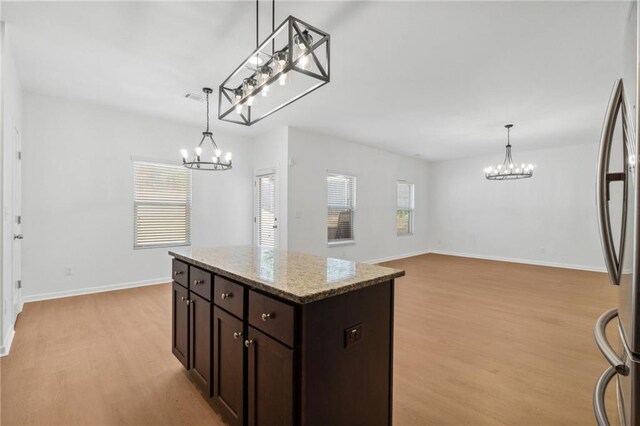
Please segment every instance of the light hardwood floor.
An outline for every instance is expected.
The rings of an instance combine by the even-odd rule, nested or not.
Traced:
[[[385,265],[406,269],[408,275],[396,282],[394,389],[394,425],[594,425],[590,396],[597,377],[607,366],[592,340],[592,325],[599,314],[615,305],[616,291],[604,274],[459,258],[431,254],[392,262]],[[170,349],[170,285],[162,285],[26,304],[17,324],[17,332],[10,355],[1,361],[1,425],[28,424],[138,424],[213,425],[222,423],[193,388]],[[615,422],[614,395],[609,395],[610,414]]]

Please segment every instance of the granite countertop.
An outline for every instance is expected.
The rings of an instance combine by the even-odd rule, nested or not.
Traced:
[[[391,280],[405,275],[405,271],[380,266],[301,253],[276,250],[272,248],[247,246],[236,246],[210,249],[191,249],[168,251],[171,256],[195,265],[201,268],[227,277],[252,287],[299,304],[305,304]]]

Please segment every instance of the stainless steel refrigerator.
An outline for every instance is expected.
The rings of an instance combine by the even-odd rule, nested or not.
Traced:
[[[593,396],[594,411],[597,423],[602,426],[610,424],[607,412],[614,408],[605,406],[605,392],[608,386],[616,386],[618,415],[622,426],[640,426],[640,212],[640,182],[638,170],[639,112],[640,49],[639,44],[640,35],[638,25],[640,13],[637,0],[630,8],[624,30],[624,61],[622,78],[615,82],[605,117],[600,146],[597,173],[597,206],[601,238],[605,262],[611,282],[619,287],[619,299],[616,307],[602,314],[596,322],[594,329],[596,343],[609,365],[597,381]],[[621,344],[619,348],[614,349],[606,337],[605,328],[614,319],[617,326]]]

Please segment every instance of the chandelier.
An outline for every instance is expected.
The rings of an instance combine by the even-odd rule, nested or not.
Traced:
[[[272,34],[259,45],[259,36],[258,1],[256,1],[256,48],[219,87],[218,116],[220,120],[249,126],[259,121],[326,84],[330,81],[329,69],[330,35],[292,16],[288,17],[275,29],[275,0],[272,0]]]
[[[491,180],[505,180],[529,178],[533,176],[533,171],[534,167],[533,164],[525,164],[523,163],[519,165],[514,163],[511,153],[510,134],[510,130],[513,126],[513,124],[504,125],[507,130],[507,141],[505,158],[503,163],[495,167],[491,166],[484,169],[486,179]]]
[[[203,170],[228,170],[232,168],[232,155],[229,151],[222,158],[222,153],[214,140],[209,128],[209,95],[213,90],[209,88],[202,89],[206,96],[207,113],[206,130],[202,134],[202,138],[198,146],[194,148],[194,154],[193,158],[189,159],[189,153],[187,149],[181,149],[180,152],[184,166],[190,169]],[[203,155],[203,143],[207,140],[211,142],[213,149],[209,154],[210,156]]]

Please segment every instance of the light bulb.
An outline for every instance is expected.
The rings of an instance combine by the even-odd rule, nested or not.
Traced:
[[[231,152],[227,152],[225,156],[227,162],[230,162],[232,158],[232,154]]]
[[[212,161],[214,164],[219,162],[219,157],[214,156],[213,158],[212,156]]]
[[[239,88],[235,89],[234,88],[233,94],[234,92],[234,96],[236,103],[240,101],[242,99],[243,95],[243,90]]]
[[[263,84],[270,78],[273,72],[272,68],[267,65],[263,65],[265,66],[260,67],[259,71],[260,83]]]
[[[200,147],[196,147],[194,150],[196,156],[200,156],[202,152],[202,148]]]
[[[267,86],[264,86],[261,92],[263,97],[267,97],[268,96],[269,88],[271,86],[265,85]]]
[[[299,60],[298,65],[302,68],[306,70],[309,64],[309,59],[308,55],[305,55]]]
[[[535,167],[531,164],[528,164],[528,166],[531,170],[532,169]]]
[[[284,86],[288,84],[291,80],[291,74],[288,70],[287,72],[280,75],[279,80],[279,84],[280,86]]]
[[[523,162],[521,165],[522,170],[523,169],[525,168],[525,164]]]
[[[513,169],[514,168],[514,164],[512,163],[510,163],[509,166],[510,169]]]
[[[502,167],[502,165],[498,165],[497,168],[499,171]]]
[[[180,152],[181,155],[185,160],[188,159],[189,153],[188,155],[188,150],[186,149],[181,149]]]
[[[220,157],[221,155],[221,151],[220,149],[216,149],[214,152],[215,157]]]
[[[309,30],[305,30],[301,35],[295,35],[294,38],[294,42],[301,51],[304,52],[307,50],[307,46],[305,45],[304,41],[306,41],[308,45],[312,45],[313,41],[313,37],[311,35],[308,31]]]
[[[243,105],[241,104],[237,104],[235,108],[237,113],[239,114],[243,113],[242,112]]]
[[[247,105],[249,106],[253,106],[254,102],[254,96],[250,96],[247,100]]]
[[[246,96],[250,95],[253,91],[257,84],[256,80],[253,78],[247,78],[243,80],[243,92],[244,96]]]

